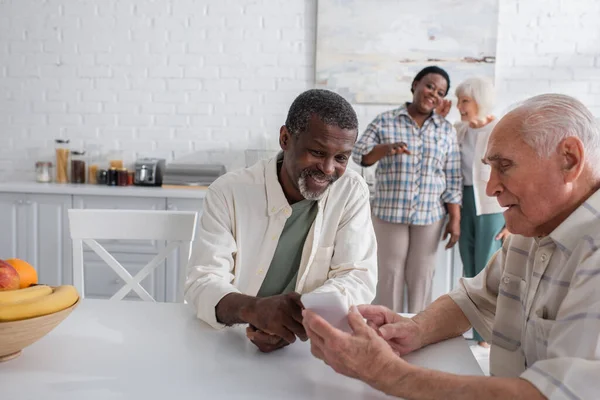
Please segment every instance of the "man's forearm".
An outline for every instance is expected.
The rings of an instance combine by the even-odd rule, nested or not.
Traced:
[[[215,308],[216,316],[218,322],[228,326],[236,324],[240,324],[249,322],[244,318],[251,307],[255,305],[257,298],[252,296],[245,295],[237,293],[230,293],[221,299]]]
[[[415,323],[419,326],[421,333],[422,346],[424,346],[461,335],[468,330],[471,326],[470,322],[460,308],[447,294],[438,299],[423,311],[412,318]]]
[[[505,378],[456,375],[407,365],[404,361],[399,359],[396,367],[386,374],[387,380],[371,385],[387,394],[409,400],[425,400],[450,399],[477,400],[481,399],[492,400],[508,399],[519,400],[543,400],[547,398],[528,381],[518,378]]]

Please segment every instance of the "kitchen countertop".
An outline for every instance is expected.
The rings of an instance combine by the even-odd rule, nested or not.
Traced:
[[[0,183],[0,193],[16,193],[49,194],[84,195],[105,196],[151,197],[201,199],[205,197],[206,192],[206,188],[175,188],[128,186],[124,187],[88,184],[66,184],[48,183],[26,182],[21,181],[19,182],[4,182]]]

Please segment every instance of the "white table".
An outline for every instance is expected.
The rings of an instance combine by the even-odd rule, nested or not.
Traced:
[[[216,332],[195,317],[187,305],[169,303],[115,302],[85,299],[68,318],[51,333],[25,350],[20,357],[0,365],[0,399],[28,400],[163,399],[170,400],[199,399],[377,399],[386,397],[360,382],[341,376],[310,354],[309,344],[298,341],[285,349],[269,354],[262,354],[247,340],[241,327]],[[454,373],[478,375],[482,373],[465,340],[460,337],[423,349],[405,358],[411,363]]]

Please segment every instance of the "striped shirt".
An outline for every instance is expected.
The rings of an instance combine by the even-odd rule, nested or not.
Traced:
[[[454,127],[441,116],[435,113],[425,121],[421,129],[409,115],[405,104],[399,108],[382,113],[371,122],[353,148],[353,160],[360,165],[364,154],[368,154],[377,144],[401,142],[406,142],[411,154],[386,156],[379,161],[376,170],[376,187],[372,207],[373,215],[387,222],[417,225],[427,225],[435,223],[444,217],[446,213],[444,203],[460,204],[462,199],[462,180],[459,148]]]
[[[597,191],[548,236],[543,238],[528,238],[513,234],[482,272],[474,278],[461,280],[459,288],[449,295],[459,305],[475,329],[492,344],[490,356],[490,373],[495,376],[520,377],[529,381],[549,399],[600,399],[600,191]]]

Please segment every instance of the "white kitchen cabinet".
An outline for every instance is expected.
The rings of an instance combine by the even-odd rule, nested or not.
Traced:
[[[68,195],[34,194],[29,194],[25,201],[28,228],[27,233],[28,252],[26,260],[38,268],[39,282],[54,285],[59,285],[65,282],[71,282],[71,269],[72,261],[71,242],[68,227],[68,211],[72,203],[72,197]]]
[[[2,228],[3,235],[0,241],[0,258],[5,259],[17,257],[18,258],[23,258],[27,256],[26,237],[26,219],[22,205],[24,202],[24,195],[20,194],[6,193],[0,193],[0,225]]]
[[[40,184],[29,182],[8,182],[0,184],[0,233],[0,258],[20,258],[29,262],[37,269],[40,282],[55,285],[72,283],[72,246],[68,225],[68,208],[90,209],[174,210],[202,212],[204,190],[173,189],[140,187],[109,187],[101,185]],[[145,265],[167,244],[161,241],[114,241],[99,241],[133,276]],[[91,250],[84,246],[86,296],[94,298],[110,298],[123,284],[119,277]],[[158,301],[175,301],[179,274],[177,258],[175,252],[151,274],[142,281],[142,286]],[[136,293],[127,296],[133,299],[138,298]]]
[[[26,194],[0,193],[0,223],[3,227],[4,235],[0,243],[1,258],[20,258],[27,261],[35,267],[38,273],[39,282],[54,285],[70,280],[71,262],[71,246],[67,228],[68,224],[67,210],[71,207],[72,197],[68,195],[42,194]]]

